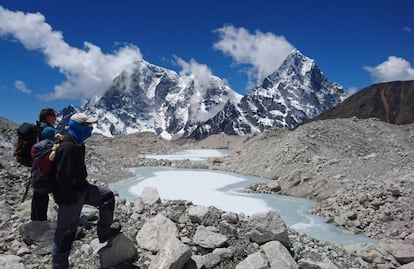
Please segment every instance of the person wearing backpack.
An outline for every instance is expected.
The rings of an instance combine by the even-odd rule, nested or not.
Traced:
[[[112,227],[115,203],[114,194],[109,189],[90,184],[87,180],[87,171],[85,163],[85,146],[84,141],[91,136],[93,128],[93,124],[98,120],[84,113],[76,113],[69,118],[68,125],[69,127],[68,132],[64,137],[56,151],[55,159],[56,173],[56,187],[53,193],[55,200],[59,207],[58,212],[57,225],[54,237],[52,252],[52,268],[57,269],[68,268],[68,259],[80,220],[80,214],[84,204],[88,204],[99,208],[99,218],[97,226],[97,235],[101,243],[107,241],[112,237],[120,233],[120,225],[116,228]]]
[[[39,140],[50,139],[48,140],[55,141],[56,129],[55,131],[56,115],[54,109],[50,108],[45,108],[40,111],[39,115],[39,119],[41,131],[40,133]]]
[[[39,117],[40,127],[39,141],[46,139],[51,140],[49,141],[55,142],[56,131],[54,127],[56,120],[56,116],[55,111],[51,108],[45,108],[40,111]],[[32,201],[31,206],[31,221],[47,221],[47,213],[49,201],[49,194],[47,193],[37,191],[33,189]]]

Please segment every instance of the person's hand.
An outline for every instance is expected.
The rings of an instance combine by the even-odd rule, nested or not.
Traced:
[[[56,133],[55,136],[55,138],[57,142],[61,142],[63,139],[63,135],[59,133]]]

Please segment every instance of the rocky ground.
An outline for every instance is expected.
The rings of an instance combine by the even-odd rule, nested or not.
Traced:
[[[236,137],[216,135],[201,141],[182,140],[171,142],[161,140],[151,134],[135,134],[124,137],[111,138],[95,135],[87,142],[87,159],[91,181],[103,184],[130,176],[127,167],[161,165],[180,167],[215,169],[268,178],[270,183],[250,187],[255,191],[269,192],[311,198],[319,203],[312,211],[352,233],[363,233],[382,240],[378,246],[353,246],[346,249],[311,239],[287,229],[291,245],[290,249],[294,262],[291,268],[398,268],[404,264],[406,268],[414,268],[414,253],[414,125],[392,125],[376,120],[340,119],[314,122],[300,126],[294,130],[274,130],[259,134]],[[254,242],[247,236],[249,217],[238,215],[235,223],[222,218],[230,213],[211,208],[198,222],[187,221],[193,217],[188,213],[194,206],[188,201],[164,201],[150,204],[146,203],[138,214],[134,203],[127,202],[118,197],[116,216],[127,236],[133,240],[146,223],[160,213],[177,224],[179,237],[184,244],[190,246],[192,259],[208,268],[235,268],[238,263],[240,267],[249,255],[265,252],[261,243]],[[30,201],[20,203],[29,170],[18,165],[12,158],[12,147],[15,137],[15,124],[0,119],[0,195],[1,199],[0,214],[0,269],[4,260],[23,266],[13,268],[50,268],[50,255],[37,244],[26,244],[18,227],[29,221]],[[150,160],[143,158],[144,153],[167,153],[186,148],[221,148],[230,150],[230,156],[203,164],[186,161],[179,162]],[[99,268],[96,256],[95,232],[85,229],[83,238],[76,241],[71,260],[74,268]],[[227,236],[225,255],[214,256],[222,247],[202,247],[195,243],[195,233],[199,226],[205,226]],[[136,257],[113,268],[149,268],[156,251],[150,252],[138,242],[133,242],[138,251]],[[50,215],[53,219],[54,210],[52,206]],[[259,268],[252,265],[242,268]],[[92,227],[96,220],[90,218]]]

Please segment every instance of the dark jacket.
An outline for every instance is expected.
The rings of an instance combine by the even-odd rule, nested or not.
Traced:
[[[69,134],[66,134],[56,152],[55,164],[56,166],[56,187],[54,193],[55,203],[69,205],[76,202],[76,192],[83,192],[88,184],[86,180],[87,176],[87,171],[85,163],[85,145],[78,142],[74,137]]]

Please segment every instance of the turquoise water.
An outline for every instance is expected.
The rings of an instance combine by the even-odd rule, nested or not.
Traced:
[[[171,200],[180,199],[189,200],[198,205],[213,206],[226,211],[250,215],[259,212],[265,212],[273,209],[277,211],[289,227],[299,232],[321,241],[344,245],[360,243],[374,243],[378,241],[362,235],[353,235],[347,234],[333,224],[327,224],[323,218],[306,213],[315,205],[313,201],[307,199],[277,195],[250,193],[243,191],[246,187],[255,183],[268,181],[260,178],[216,171],[197,169],[180,169],[168,167],[143,167],[130,169],[136,174],[136,176],[117,182],[112,183],[108,186],[113,190],[118,192],[121,197],[131,200],[138,196],[146,186],[156,187],[162,199]]]

